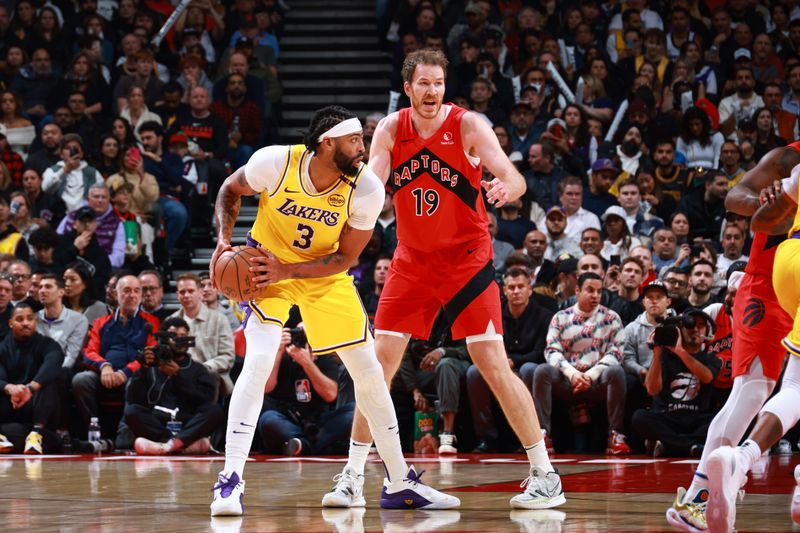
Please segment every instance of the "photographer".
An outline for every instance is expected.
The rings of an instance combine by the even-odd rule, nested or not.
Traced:
[[[124,414],[125,422],[136,437],[134,447],[138,455],[162,455],[179,452],[186,453],[206,453],[210,448],[209,434],[221,424],[223,417],[222,410],[213,400],[215,388],[215,379],[204,366],[193,361],[188,352],[195,339],[189,336],[189,325],[178,317],[169,317],[162,324],[157,345],[146,347],[139,358],[142,366],[133,376],[127,389]],[[177,411],[175,418],[183,427],[170,429],[167,424],[173,417],[158,407]]]
[[[284,328],[275,364],[266,384],[263,409],[258,421],[258,429],[267,453],[281,451],[284,455],[293,456],[306,455],[310,453],[331,453],[334,444],[348,442],[354,412],[355,404],[351,402],[335,408],[338,392],[337,380],[340,370],[340,364],[334,355],[314,356],[309,348],[304,330],[302,326],[292,329]]]
[[[633,428],[642,437],[654,445],[653,455],[657,457],[665,454],[700,456],[709,425],[715,413],[712,404],[712,383],[720,370],[720,359],[706,352],[704,342],[713,335],[714,324],[711,318],[701,310],[691,309],[681,316],[668,319],[655,329],[651,337],[653,348],[653,358],[645,379],[645,386],[649,395],[653,396],[653,406],[652,410],[640,409],[633,414]]]

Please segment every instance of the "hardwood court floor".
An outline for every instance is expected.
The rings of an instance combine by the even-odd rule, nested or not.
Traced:
[[[275,531],[286,532],[425,532],[429,531],[492,532],[672,532],[663,515],[673,499],[677,485],[688,485],[696,461],[682,460],[559,455],[556,460],[569,499],[564,506],[548,511],[511,511],[507,503],[528,470],[523,456],[465,454],[449,460],[432,457],[412,457],[411,462],[426,472],[423,480],[460,496],[463,506],[457,511],[382,511],[377,505],[383,468],[376,460],[367,465],[367,510],[323,510],[319,504],[322,494],[332,487],[331,478],[341,470],[344,458],[283,458],[256,456],[246,467],[245,517],[213,519],[209,517],[210,488],[223,464],[220,457],[141,458],[133,456],[50,456],[32,459],[24,456],[0,456],[0,532],[17,531],[70,533],[199,532],[227,533]],[[796,532],[789,516],[789,504],[794,484],[792,473],[800,455],[763,458],[753,473],[736,519],[739,532]]]

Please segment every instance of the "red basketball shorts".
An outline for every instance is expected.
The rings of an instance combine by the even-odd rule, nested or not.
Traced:
[[[493,333],[502,334],[502,321],[499,291],[492,262],[493,251],[489,238],[483,238],[431,252],[424,252],[399,244],[395,252],[375,317],[375,329],[413,335],[417,339],[428,339],[435,319],[441,309],[451,324],[452,337],[456,339]]]
[[[760,359],[765,377],[778,381],[786,354],[786,349],[781,342],[792,328],[793,320],[780,306],[774,291],[771,276],[754,275],[748,274],[743,278],[734,302],[733,315],[732,378],[747,374],[750,365],[756,356]]]

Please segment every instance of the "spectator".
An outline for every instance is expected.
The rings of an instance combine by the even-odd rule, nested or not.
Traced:
[[[39,333],[56,341],[61,348],[64,354],[62,367],[71,371],[75,366],[87,335],[89,323],[85,315],[64,307],[63,300],[65,292],[63,279],[55,274],[46,273],[41,276],[38,292],[38,300],[43,307],[37,314],[37,320],[36,329]]]
[[[677,140],[677,150],[683,154],[686,160],[686,167],[695,168],[701,173],[704,169],[715,169],[719,167],[720,152],[724,141],[723,135],[718,132],[711,132],[711,122],[706,112],[697,107],[692,106],[683,113],[681,132]]]
[[[141,365],[137,360],[137,354],[146,346],[153,346],[155,342],[152,332],[158,330],[159,323],[158,319],[146,313],[139,311],[141,300],[141,285],[136,277],[129,275],[121,278],[117,285],[119,307],[115,312],[96,319],[92,324],[84,351],[84,363],[89,369],[76,374],[72,382],[73,392],[78,409],[85,425],[89,424],[90,418],[100,416],[100,406],[98,401],[101,395],[123,401],[126,384],[133,374],[139,371]]]
[[[735,130],[743,121],[752,119],[756,109],[763,107],[764,103],[761,97],[755,92],[756,82],[750,67],[737,67],[735,71],[735,93],[721,100],[719,106],[719,114],[720,118],[719,129],[728,139],[735,139]]]
[[[536,229],[536,225],[529,219],[522,216],[522,200],[516,199],[505,204],[499,208],[499,217],[497,220],[497,225],[498,229],[497,234],[498,239],[509,243],[516,249],[521,248],[525,235],[531,230]]]
[[[388,256],[381,256],[376,260],[373,272],[373,281],[372,285],[366,285],[371,289],[368,291],[361,291],[360,294],[364,307],[371,322],[372,322],[378,307],[378,303],[383,290],[388,273],[392,262],[392,258]]]
[[[510,123],[512,127],[510,132],[513,149],[523,154],[528,153],[532,145],[541,135],[544,131],[544,125],[537,121],[538,114],[540,113],[539,108],[534,109],[528,101],[519,101],[512,109],[510,113]]]
[[[547,250],[547,238],[545,234],[538,230],[532,230],[527,234],[523,243],[523,250],[531,260],[531,280],[533,285],[549,285],[556,275],[556,270],[555,265],[552,261],[545,259],[545,254]]]
[[[153,55],[149,50],[140,50],[124,57],[125,62],[132,60],[133,68],[129,73],[125,73],[119,80],[113,90],[113,100],[118,111],[125,109],[128,104],[127,97],[132,86],[142,87],[144,94],[144,101],[148,108],[155,108],[160,97],[162,84],[156,73],[156,63]],[[127,36],[123,39],[123,43]]]
[[[78,134],[67,134],[62,138],[59,148],[61,160],[44,171],[42,187],[43,191],[59,198],[63,201],[69,211],[75,211],[89,194],[89,189],[94,185],[103,183],[102,175],[94,168],[84,161],[84,150],[83,141]]]
[[[676,210],[668,220],[668,225],[676,237],[678,244],[684,244],[688,243],[691,232],[690,224],[688,218],[685,213]]]
[[[142,291],[142,309],[149,314],[154,316],[162,322],[173,313],[164,307],[162,300],[164,295],[163,282],[161,274],[154,270],[143,270],[138,276]]]
[[[212,92],[213,84],[205,72],[205,60],[196,56],[187,54],[183,56],[180,62],[179,67],[180,74],[176,80],[183,89],[184,98],[184,102],[188,104],[188,99],[191,92],[195,87],[203,87],[210,93]]]
[[[106,249],[102,247],[99,237],[97,214],[90,206],[85,206],[69,216],[73,219],[68,230],[63,230],[60,248],[57,253],[59,258],[65,263],[70,263],[77,260],[83,261],[92,267],[94,276],[99,280],[107,280],[111,272],[112,265]]]
[[[97,319],[106,315],[111,311],[110,307],[103,302],[98,300],[94,297],[96,285],[100,284],[100,288],[105,280],[100,281],[92,275],[85,261],[78,261],[67,265],[63,275],[65,292],[64,297],[64,303],[67,308],[83,314],[87,319],[90,325]],[[2,286],[0,282],[0,299],[2,296]]]
[[[226,77],[224,98],[213,102],[210,107],[211,113],[221,119],[227,127],[228,133],[228,158],[233,168],[238,168],[244,165],[257,148],[262,144],[262,112],[254,101],[246,98],[246,89],[245,76],[238,74],[230,74]]]
[[[798,138],[798,124],[797,115],[793,114],[782,107],[782,102],[784,97],[782,87],[778,82],[773,81],[764,85],[763,98],[765,107],[772,111],[776,134],[786,140]],[[795,78],[794,82],[790,70],[789,81],[790,87],[793,82],[800,88],[800,69],[795,74]],[[793,72],[797,67],[797,65],[791,68]]]
[[[642,131],[637,124],[631,123],[622,138],[622,142],[616,146],[615,151],[623,171],[629,175],[635,175],[638,169],[644,155],[642,149],[644,145],[644,140],[642,135]]]
[[[689,287],[690,291],[688,297],[689,304],[695,308],[701,308],[711,303],[712,291],[714,283],[716,266],[711,262],[704,259],[699,259],[692,263],[689,275]]]
[[[726,279],[729,268],[735,263],[740,262],[747,262],[749,258],[743,252],[745,241],[744,233],[740,227],[729,223],[725,228],[722,235],[722,243],[723,254],[718,256],[716,266],[717,276]]]
[[[4,194],[0,194],[0,254],[12,254],[21,259],[26,260],[29,258],[29,248],[22,235],[12,224],[9,204],[7,198]]]
[[[152,255],[152,246],[154,238],[154,232],[152,227],[143,217],[131,212],[131,200],[134,189],[132,183],[125,181],[115,181],[110,189],[111,201],[114,212],[120,220],[123,226],[126,238],[125,247],[125,258],[124,267],[137,275],[143,270],[153,269],[154,267],[148,255]]]
[[[199,277],[191,273],[185,273],[177,276],[177,293],[181,308],[170,316],[181,318],[188,323],[195,337],[195,346],[188,350],[193,360],[203,365],[217,380],[217,392],[223,397],[230,395],[233,390],[233,383],[229,374],[230,370],[233,366],[234,358],[233,336],[228,321],[222,313],[208,309],[202,302]]]
[[[265,387],[264,405],[258,423],[258,430],[268,453],[279,451],[285,455],[296,456],[318,453],[331,453],[337,445],[348,441],[355,405],[350,402],[334,409],[339,392],[337,381],[339,366],[332,355],[313,356],[303,335],[292,335],[291,331],[285,328],[278,351],[278,357]]]
[[[642,202],[642,196],[638,184],[631,178],[626,178],[618,185],[618,199],[619,205],[623,208],[625,215],[625,220],[631,235],[644,244],[650,244],[656,231],[664,226],[664,221],[659,217],[649,212],[646,207]]]
[[[633,414],[633,427],[636,432],[652,444],[654,458],[666,454],[700,456],[709,425],[715,413],[712,404],[711,384],[720,370],[719,360],[705,351],[703,347],[705,337],[713,332],[713,321],[703,311],[691,310],[683,315],[684,319],[679,329],[677,344],[671,347],[659,345],[654,345],[652,361],[645,379],[645,384],[648,394],[653,397],[653,410],[640,409]],[[682,394],[675,394],[675,387],[680,387]]]
[[[703,187],[690,191],[681,199],[678,209],[687,215],[691,229],[690,239],[694,240],[698,238],[705,239],[717,240],[721,234],[722,224],[725,213],[724,201],[728,191],[728,178],[723,172],[716,170],[708,170],[703,176]]]
[[[129,87],[127,93],[126,104],[120,111],[119,116],[130,124],[133,129],[134,135],[137,141],[141,142],[140,133],[140,128],[142,124],[152,121],[161,124],[161,116],[150,110],[145,102],[145,97],[143,87],[138,85],[134,84]]]
[[[493,213],[488,213],[488,229],[492,239],[494,263],[494,267],[497,272],[504,270],[506,258],[515,250],[512,245],[504,240],[497,240],[498,228],[498,224],[497,219]]]
[[[568,237],[565,230],[567,226],[567,212],[563,207],[557,206],[550,207],[546,213],[545,220],[546,235],[548,243],[545,255],[545,259],[555,262],[557,258],[565,254],[575,257],[581,255],[581,251],[577,243],[575,238]]]
[[[49,52],[43,48],[34,50],[31,56],[31,62],[20,70],[16,77],[12,80],[9,86],[10,90],[17,94],[25,95],[25,114],[38,121],[48,113],[48,105],[59,80],[58,76],[54,70]],[[23,110],[19,109],[17,113],[21,116]],[[29,121],[25,127],[30,127]]]
[[[583,255],[592,254],[599,256],[603,246],[602,232],[594,228],[586,228],[581,233],[579,246]]]
[[[620,206],[616,205],[612,205],[602,214],[603,230],[601,238],[601,249],[591,253],[599,253],[606,261],[610,260],[612,256],[626,257],[633,248],[642,245],[641,241],[636,237],[632,236],[626,220],[626,211]],[[585,233],[592,228],[588,228],[583,232]]]
[[[86,97],[83,92],[73,92],[67,96],[67,106],[73,116],[73,132],[79,134],[87,146],[96,146],[101,132],[108,128],[104,116],[93,116],[87,113]]]
[[[54,429],[54,414],[57,410],[58,399],[56,382],[64,356],[63,352],[56,342],[36,332],[36,315],[28,304],[20,304],[12,310],[9,322],[10,333],[0,344],[0,388],[4,393],[0,398],[0,427],[11,422],[21,423],[30,428],[22,451],[26,454],[42,454],[46,448],[58,448],[58,444],[42,445],[45,431]],[[0,448],[5,453],[10,452],[9,441],[0,434]]]
[[[522,175],[526,178],[528,198],[539,205],[545,212],[558,203],[558,184],[566,175],[565,171],[554,163],[555,154],[551,142],[537,142],[532,143],[528,152],[528,162],[531,168]]]
[[[13,276],[14,282],[13,281],[11,305],[15,306],[19,303],[26,303],[32,307],[35,312],[42,308],[38,302],[30,296],[31,282],[31,269],[27,262],[18,258],[9,262],[5,270],[9,274]]]
[[[614,299],[609,308],[618,314],[622,324],[626,326],[635,320],[644,310],[642,303],[642,297],[639,289],[644,281],[644,264],[634,257],[625,257],[620,265],[619,286],[617,293],[619,297]]]
[[[789,90],[783,98],[782,103],[782,108],[796,118],[800,113],[800,65],[796,65],[788,71],[788,80]],[[795,138],[792,136],[788,138]]]
[[[91,233],[96,233],[97,241],[104,251],[112,267],[120,267],[125,259],[125,232],[123,224],[115,212],[110,202],[110,192],[105,183],[98,183],[90,186],[86,207],[90,207],[96,218],[96,227]],[[78,208],[63,219],[58,228],[59,233],[65,235],[73,229],[78,213],[88,217],[88,211]]]
[[[553,313],[532,301],[531,271],[518,267],[513,267],[508,269],[503,278],[503,292],[506,297],[502,310],[504,336],[503,340],[510,365],[519,375],[533,395],[533,381],[536,368],[545,363],[544,354],[546,332],[551,320]],[[483,453],[494,451],[497,445],[498,433],[492,414],[492,397],[489,387],[474,364],[469,366],[466,375],[473,422],[478,443],[473,453]]]
[[[582,203],[583,208],[599,217],[603,215],[609,207],[616,205],[616,198],[608,192],[620,171],[612,160],[604,158],[600,158],[594,162],[591,168],[591,174],[589,184],[584,190],[583,194]]]
[[[189,113],[191,109],[183,100],[184,92],[182,86],[175,81],[171,81],[162,85],[161,102],[152,109],[161,117],[161,124],[168,128],[175,122],[179,116]]]
[[[568,254],[565,254],[556,259],[557,278],[554,281],[554,295],[560,309],[567,307],[570,300],[574,301],[577,287],[577,266],[578,260]]]
[[[653,262],[656,272],[659,273],[664,269],[674,266],[682,267],[688,267],[688,260],[690,253],[690,249],[689,245],[685,243],[680,246],[680,252],[677,246],[677,238],[671,229],[665,228],[656,231],[653,243]]]
[[[141,151],[135,147],[125,149],[122,159],[122,167],[118,173],[109,177],[106,181],[108,188],[114,189],[121,183],[129,183],[132,187],[130,207],[131,211],[137,215],[144,217],[151,213],[155,203],[159,196],[159,186],[154,176],[144,170],[144,163]]]
[[[159,124],[154,122],[149,122],[142,125],[140,129],[143,150],[144,168],[145,172],[153,175],[158,182],[160,193],[158,200],[158,205],[165,220],[166,230],[166,242],[167,250],[173,250],[184,232],[188,221],[188,212],[186,206],[181,202],[184,187],[190,184],[183,179],[181,157],[171,152],[164,152],[163,147],[163,130]]]
[[[719,170],[726,174],[728,181],[728,185],[729,189],[736,185],[740,181],[746,172],[740,165],[741,156],[741,152],[737,144],[732,141],[725,141],[722,146],[720,152],[720,161]]]
[[[6,134],[6,127],[0,123],[0,160],[5,167],[10,179],[10,184],[17,188],[22,185],[22,173],[24,165],[23,160],[19,153],[14,151],[9,144]]]
[[[621,365],[624,336],[622,324],[617,314],[600,304],[603,281],[601,276],[589,272],[580,275],[578,282],[577,301],[575,305],[558,313],[553,317],[547,335],[545,357],[548,363],[537,367],[534,379],[534,396],[538,417],[549,446],[552,437],[551,414],[553,394],[570,403],[588,399],[606,401],[609,421],[609,434],[607,452],[615,455],[631,453],[622,432],[625,396],[625,382],[624,371]],[[591,335],[587,337],[584,333],[589,331]]]
[[[559,195],[559,201],[567,216],[566,236],[575,239],[582,234],[583,230],[589,227],[597,229],[599,231],[601,227],[599,218],[593,213],[581,207],[582,203],[583,186],[580,178],[573,176],[568,176],[560,181],[558,189]]]
[[[755,148],[754,159],[759,160],[767,154],[771,150],[778,147],[786,146],[787,141],[775,133],[775,122],[773,112],[769,109],[765,107],[759,109],[755,112],[753,117],[756,128],[755,137]]]
[[[219,292],[215,288],[208,272],[206,271],[200,273],[200,281],[202,300],[205,305],[211,310],[218,311],[222,313],[227,319],[232,331],[234,331],[241,325],[241,321],[234,308],[235,306],[238,310],[238,305],[230,300],[225,299],[221,301]]]
[[[648,284],[642,291],[643,312],[632,322],[625,326],[625,342],[623,350],[623,364],[626,374],[626,411],[631,413],[643,405],[647,398],[646,390],[644,385],[647,372],[651,364],[653,353],[650,336],[653,330],[667,315],[671,302],[666,284],[658,279]]]
[[[29,238],[29,245],[33,250],[33,257],[30,258],[29,263],[33,272],[47,272],[56,274],[61,277],[64,266],[61,261],[55,261],[55,253],[60,243],[60,237],[51,227],[42,227],[34,231]]]
[[[60,147],[63,134],[60,126],[54,122],[43,126],[41,130],[40,139],[40,148],[34,151],[32,149],[25,163],[26,168],[35,170],[40,176],[47,170],[61,160],[60,151]]]
[[[664,283],[668,291],[668,295],[671,301],[670,307],[678,313],[681,313],[690,306],[688,299],[689,293],[689,275],[687,271],[679,267],[670,267],[662,274]]]
[[[220,406],[214,402],[214,379],[202,365],[195,364],[188,355],[184,339],[189,338],[190,328],[186,322],[177,318],[168,318],[162,325],[161,332],[171,335],[157,347],[144,348],[142,366],[133,374],[127,389],[124,415],[125,423],[136,437],[134,447],[138,455],[162,455],[176,453],[202,454],[209,451],[211,444],[208,436],[221,425],[224,417]],[[168,426],[170,419],[181,422],[181,428],[176,431]],[[171,416],[156,407],[176,410],[175,417]],[[155,390],[159,391],[156,396],[151,393]]]

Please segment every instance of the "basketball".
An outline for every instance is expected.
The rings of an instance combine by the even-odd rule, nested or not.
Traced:
[[[258,290],[252,280],[252,275],[249,270],[251,257],[263,255],[263,251],[257,247],[247,246],[236,246],[220,255],[214,266],[215,285],[227,298],[237,301],[248,301],[256,297]]]

